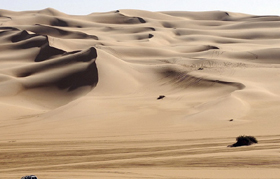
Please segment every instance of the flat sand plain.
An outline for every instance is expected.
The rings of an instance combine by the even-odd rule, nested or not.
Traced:
[[[19,12],[0,10],[0,178],[13,179],[32,174],[37,175],[39,179],[66,179],[77,178],[81,179],[104,178],[167,178],[186,179],[203,178],[207,179],[280,178],[280,109],[280,16],[258,16],[221,11],[203,12],[151,12],[140,10],[122,10],[78,16],[65,14],[53,9],[49,8],[44,10]],[[251,135],[256,137],[260,143],[251,146],[232,148],[226,147],[235,142],[235,138],[240,135]],[[166,97],[157,99],[161,95]]]

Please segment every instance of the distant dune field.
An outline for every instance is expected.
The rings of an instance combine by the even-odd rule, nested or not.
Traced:
[[[258,16],[220,11],[202,12],[152,12],[140,10],[120,10],[102,13],[93,13],[85,16],[69,15],[49,8],[37,11],[14,12],[0,9],[0,173],[3,178],[12,179],[31,174],[36,175],[40,179],[64,179],[77,178],[81,179],[104,178],[174,178],[178,179],[199,178],[216,179],[247,178],[280,178],[280,169],[280,16]],[[242,135],[251,135],[256,137],[260,143],[249,146],[232,148],[226,147],[234,143],[236,137]]]

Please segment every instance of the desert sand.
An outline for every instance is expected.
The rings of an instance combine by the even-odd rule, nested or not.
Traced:
[[[40,179],[145,178],[204,179],[280,178],[280,82],[280,16],[259,16],[221,11],[201,12],[151,12],[140,10],[120,10],[81,16],[65,14],[56,10],[49,8],[44,10],[19,12],[0,10],[0,178],[11,179],[33,174]],[[258,144],[234,148],[226,147],[235,142],[235,138],[241,135],[253,135],[259,140]],[[161,95],[166,97],[157,99]]]

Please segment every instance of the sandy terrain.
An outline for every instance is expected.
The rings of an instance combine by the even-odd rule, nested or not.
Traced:
[[[210,179],[225,178],[229,179],[276,178],[280,178],[280,109],[280,16],[257,16],[220,11],[206,12],[152,12],[136,10],[123,10],[101,13],[93,13],[86,16],[72,16],[49,8],[37,11],[14,12],[0,9],[0,172],[1,178],[12,179],[32,174],[37,175],[39,179],[64,179],[77,178],[81,179],[104,178],[168,178],[188,179],[201,178]],[[240,135],[251,135],[256,137],[260,143],[254,145],[235,148],[226,147],[235,142],[235,138]],[[162,99],[156,99],[161,95],[166,96]]]

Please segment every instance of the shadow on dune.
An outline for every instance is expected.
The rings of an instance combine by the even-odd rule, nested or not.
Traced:
[[[63,50],[52,47],[47,43],[48,44],[43,45],[41,48],[39,53],[36,57],[34,61],[37,62],[45,61],[45,60],[49,59],[54,56],[57,55],[61,55],[65,53],[65,51],[63,51]]]
[[[93,62],[83,71],[76,72],[69,75],[63,78],[56,83],[56,86],[61,89],[68,89],[68,91],[72,91],[84,86],[89,86],[94,87],[97,85],[98,81],[98,72],[97,67],[95,62]]]
[[[1,65],[10,65],[2,71],[11,84],[9,91],[14,91],[11,93],[5,91],[5,81],[1,81],[2,92],[0,95],[3,96],[15,95],[27,97],[29,101],[34,101],[34,103],[52,108],[58,107],[76,99],[88,93],[97,85],[99,78],[96,62],[97,52],[93,46],[83,50],[66,51],[57,47],[52,46],[49,41],[49,36],[45,34],[41,34],[33,33],[27,30],[23,30],[16,28],[1,27],[0,39],[4,42],[3,49],[8,50],[5,53],[10,55],[9,52],[15,53],[21,53],[28,56],[16,56],[13,58],[1,58],[6,61],[1,61]],[[77,33],[79,38],[90,37],[85,34],[81,33]],[[49,28],[51,34],[55,28],[43,27],[43,31]]]
[[[53,26],[58,26],[65,27],[69,26],[67,22],[61,19],[57,18],[55,18],[51,23],[50,25]]]
[[[29,39],[38,35],[33,34],[29,34],[26,30],[22,30],[24,31],[21,31],[12,36],[11,40],[13,43],[18,42]]]
[[[34,59],[31,58],[27,63],[7,69],[11,75],[11,78],[18,83],[25,89],[24,91],[31,89],[38,89],[36,90],[54,88],[63,93],[73,92],[74,91],[82,87],[90,87],[82,92],[75,93],[75,97],[83,95],[88,92],[98,84],[98,70],[96,64],[97,52],[95,48],[91,47],[85,50],[71,51],[67,52],[61,49],[51,46],[49,42],[49,38],[47,35],[35,34],[31,33],[26,30],[22,30],[15,28],[5,28],[3,27],[0,35],[6,42],[6,46],[13,50],[23,50],[34,54]],[[19,56],[18,59],[14,59],[15,62],[22,62]],[[52,32],[53,28],[49,28],[50,32]],[[37,54],[33,53],[37,51]],[[72,93],[66,95],[72,95]],[[60,100],[59,98],[54,100]]]
[[[123,15],[120,11],[116,11],[114,12],[106,13],[95,15],[97,14],[93,13],[88,16],[88,20],[93,21],[98,23],[109,24],[121,24],[123,25],[142,24],[146,23],[146,20],[141,17],[135,16],[128,16],[124,14]]]
[[[49,59],[54,56],[58,55],[62,55],[66,53],[65,51],[54,47],[51,47],[49,43],[49,39],[48,36],[35,34],[31,34],[29,33],[25,30],[22,31],[18,30],[14,30],[17,32],[12,31],[4,31],[3,32],[5,36],[5,32],[7,33],[7,35],[11,34],[10,39],[10,40],[13,44],[13,47],[16,49],[27,49],[35,47],[39,47],[41,49],[40,50],[34,61],[37,62],[43,61]]]
[[[98,80],[98,72],[95,61],[97,56],[96,49],[93,47],[87,50],[70,53],[67,53],[63,55],[43,61],[43,57],[38,59],[42,61],[36,61],[30,65],[18,68],[15,70],[17,73],[17,77],[24,79],[23,83],[24,87],[28,89],[33,88],[39,88],[52,86],[56,86],[58,89],[63,90],[72,91],[84,86],[96,87]],[[49,53],[48,56],[56,55],[59,50],[51,47],[43,47],[43,53]],[[45,74],[40,80],[36,80],[40,74]],[[42,54],[42,49],[36,58]]]
[[[10,38],[11,42],[17,47],[14,48],[23,49],[27,49],[35,47],[39,47],[47,43],[48,43],[48,38],[45,36],[34,34],[30,34],[25,30],[21,31],[17,30],[16,31]]]
[[[188,74],[189,73],[185,71],[181,71],[173,68],[168,68],[164,69],[159,72],[163,78],[168,80],[167,83],[174,84],[179,86],[183,88],[204,88],[218,86],[223,85],[221,86],[226,86],[235,88],[235,90],[240,90],[245,88],[245,85],[241,83],[236,82],[232,82],[217,80],[208,78],[198,77]]]
[[[94,35],[89,35],[85,33],[76,31],[65,30],[55,27],[44,25],[39,24],[35,24],[35,25],[27,27],[28,30],[35,33],[39,35],[47,35],[55,37],[63,38],[68,39],[91,39],[98,40],[98,37]]]

